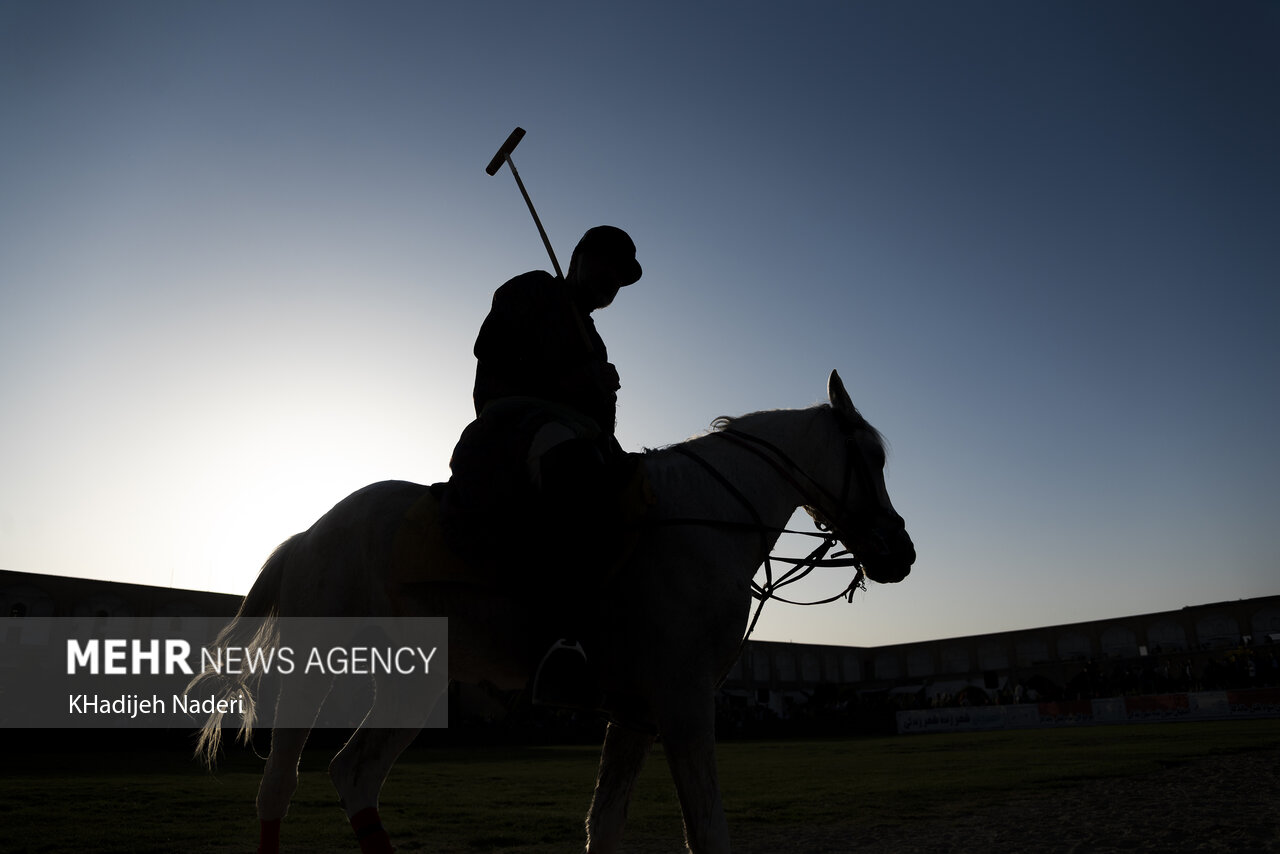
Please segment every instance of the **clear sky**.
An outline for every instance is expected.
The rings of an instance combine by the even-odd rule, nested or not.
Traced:
[[[917,568],[905,582],[822,608],[766,607],[757,638],[867,646],[1095,619],[1280,592],[1280,154],[1280,6],[1272,2],[218,3],[41,2],[0,4],[0,568],[243,593],[270,550],[356,488],[379,479],[444,480],[454,440],[470,418],[471,344],[497,284],[549,262],[510,175],[482,169],[515,125],[529,131],[514,157],[562,260],[588,226],[615,223],[633,234],[646,275],[596,318],[623,379],[618,437],[629,450],[665,445],[704,431],[715,416],[820,402],[832,367],[892,447],[887,484],[919,547]],[[830,595],[848,579],[825,570],[795,595]]]

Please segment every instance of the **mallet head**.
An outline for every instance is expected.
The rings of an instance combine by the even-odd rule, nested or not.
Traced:
[[[516,127],[503,144],[486,167],[486,174],[494,176],[503,163],[507,161],[511,153],[525,134],[524,128]]]

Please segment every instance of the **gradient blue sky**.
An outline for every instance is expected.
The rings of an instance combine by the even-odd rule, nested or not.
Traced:
[[[0,568],[244,593],[270,549],[354,489],[378,479],[444,480],[453,442],[470,417],[471,343],[498,283],[549,262],[509,174],[487,177],[482,167],[516,124],[529,131],[514,157],[562,259],[586,227],[612,222],[634,235],[646,276],[596,319],[623,376],[619,436],[628,449],[664,445],[703,431],[715,416],[821,401],[827,372],[838,367],[858,405],[892,442],[887,482],[920,550],[916,571],[900,586],[875,586],[851,605],[767,607],[757,638],[867,646],[1109,617],[1280,592],[1280,404],[1280,5],[1258,2],[945,3],[3,3],[0,24]],[[796,593],[827,596],[847,580],[828,571]]]

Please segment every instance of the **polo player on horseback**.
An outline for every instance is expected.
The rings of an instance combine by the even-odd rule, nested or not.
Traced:
[[[473,348],[477,363],[473,395],[476,419],[466,428],[453,452],[449,488],[440,508],[448,544],[463,557],[535,600],[531,604],[547,611],[551,639],[584,628],[586,609],[619,545],[622,522],[617,496],[634,468],[614,437],[619,378],[590,314],[611,304],[622,287],[635,283],[642,275],[633,242],[625,232],[609,225],[588,229],[575,248],[564,279],[539,270],[511,278],[496,291]],[[549,674],[565,666],[581,670],[582,646],[560,643],[545,658],[534,687],[534,702],[579,705],[583,698],[552,695],[564,681]],[[494,554],[495,529],[499,529],[500,553]]]

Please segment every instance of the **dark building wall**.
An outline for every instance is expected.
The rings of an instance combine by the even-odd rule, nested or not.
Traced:
[[[238,607],[241,597],[234,595],[58,576],[0,571],[0,616],[63,617],[127,617],[184,616],[231,617]]]
[[[820,685],[856,685],[859,691],[954,693],[972,685],[992,695],[1021,686],[1039,686],[1039,692],[1054,690],[1065,693],[1089,678],[1134,679],[1154,690],[1165,684],[1189,691],[1204,687],[1216,663],[1242,649],[1255,655],[1260,679],[1267,676],[1280,649],[1280,595],[1187,607],[1179,610],[1015,631],[868,648],[842,647],[751,641],[723,684],[726,691],[754,702],[767,703],[780,712],[782,699],[803,700]]]

